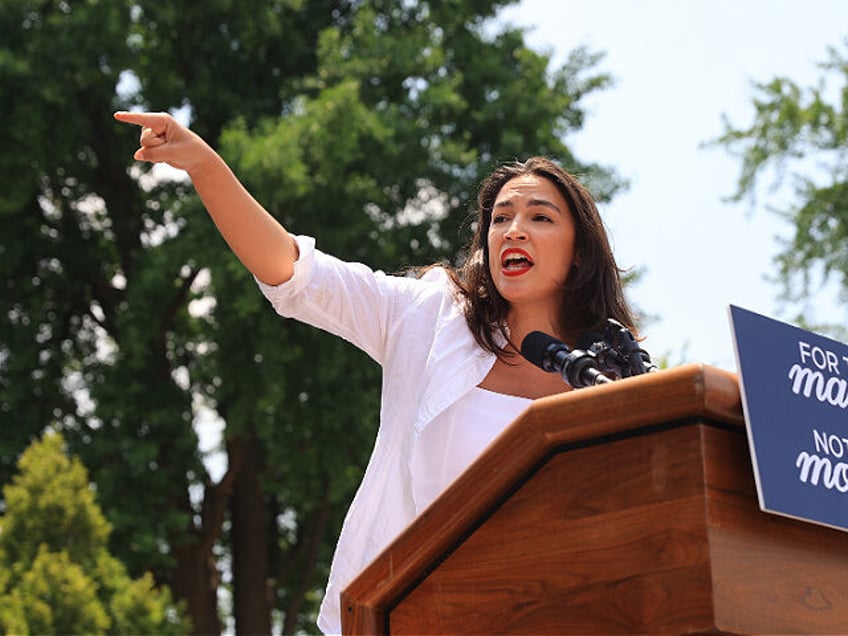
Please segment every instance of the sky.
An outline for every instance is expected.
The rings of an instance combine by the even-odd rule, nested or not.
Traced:
[[[620,267],[644,269],[642,278],[628,293],[635,306],[656,319],[646,325],[644,346],[655,359],[665,358],[670,366],[695,361],[737,371],[727,307],[731,304],[789,323],[797,313],[780,301],[781,287],[773,281],[779,237],[791,236],[789,225],[766,207],[790,204],[787,192],[779,190],[766,201],[731,203],[726,199],[735,192],[741,164],[725,147],[704,147],[723,132],[723,114],[736,127],[745,128],[752,123],[754,84],[786,76],[805,88],[817,84],[829,46],[840,48],[848,32],[848,0],[524,0],[500,14],[505,21],[528,28],[525,40],[532,49],[552,53],[554,65],[562,65],[569,51],[581,45],[606,55],[596,69],[613,75],[615,84],[586,98],[588,116],[584,128],[568,139],[578,158],[611,166],[631,184],[628,190],[600,208]],[[831,321],[846,318],[846,309],[835,302],[833,293],[822,293],[808,303],[818,317]]]

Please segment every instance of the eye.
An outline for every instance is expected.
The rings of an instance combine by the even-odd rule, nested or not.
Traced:
[[[491,223],[493,225],[505,222],[508,220],[508,216],[505,214],[497,214],[492,216]]]
[[[553,220],[551,216],[547,214],[542,213],[538,213],[533,217],[534,221],[549,222],[553,222]]]

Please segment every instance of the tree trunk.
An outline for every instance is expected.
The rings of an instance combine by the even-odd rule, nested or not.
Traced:
[[[261,467],[259,443],[254,433],[246,437],[241,437],[240,442],[243,452],[243,463],[235,482],[230,502],[233,588],[233,605],[236,633],[255,635],[271,633],[271,605],[268,597],[269,557],[264,494],[259,478]]]
[[[326,531],[331,509],[330,488],[330,479],[326,475],[323,480],[323,489],[324,495],[319,506],[313,512],[307,520],[305,532],[299,532],[299,539],[297,547],[287,567],[296,571],[299,576],[299,582],[293,585],[289,600],[285,607],[282,634],[286,636],[292,636],[297,631],[299,614],[307,593],[313,584],[320,546]],[[285,577],[281,574],[281,580]]]
[[[222,479],[217,483],[206,482],[199,528],[192,520],[190,534],[198,537],[196,541],[174,546],[173,551],[177,564],[172,586],[175,597],[186,602],[188,614],[191,620],[194,635],[212,636],[220,634],[222,627],[218,612],[217,595],[220,579],[213,548],[220,537],[228,503],[237,479],[244,465],[242,444],[228,444],[228,468]],[[188,503],[184,501],[184,507],[188,507]]]
[[[193,624],[192,635],[214,636],[221,633],[221,625],[217,609],[217,592],[218,574],[213,557],[202,548],[200,542],[188,545],[178,546],[174,548],[177,565],[172,586],[175,597],[186,601],[188,614]]]

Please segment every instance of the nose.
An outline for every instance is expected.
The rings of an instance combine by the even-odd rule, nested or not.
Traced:
[[[527,233],[524,227],[521,215],[517,215],[510,221],[504,236],[506,240],[525,240],[527,237]]]

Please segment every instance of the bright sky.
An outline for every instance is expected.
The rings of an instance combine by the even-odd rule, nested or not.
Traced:
[[[589,98],[590,114],[585,128],[570,140],[580,158],[612,166],[630,182],[630,190],[600,209],[611,233],[618,262],[622,267],[645,267],[646,273],[630,294],[636,306],[660,319],[647,326],[645,347],[655,359],[667,355],[672,366],[687,362],[702,362],[735,371],[736,364],[727,308],[730,303],[789,323],[792,316],[779,302],[780,286],[768,281],[779,246],[774,237],[789,235],[787,225],[761,204],[729,204],[722,199],[733,193],[741,164],[724,149],[701,147],[722,132],[722,113],[738,128],[751,124],[753,82],[766,82],[777,76],[789,77],[804,87],[813,85],[822,74],[816,65],[825,59],[827,46],[839,47],[848,33],[848,3],[844,0],[538,0],[523,0],[501,14],[511,23],[531,28],[526,40],[533,49],[553,51],[555,64],[563,62],[567,53],[579,45],[607,54],[599,68],[613,75],[617,84]],[[832,300],[821,299],[811,304],[823,317],[834,321]],[[771,198],[771,205],[786,202]]]

